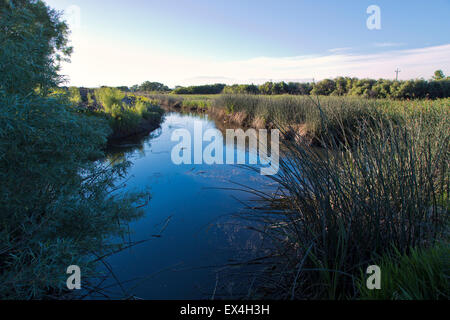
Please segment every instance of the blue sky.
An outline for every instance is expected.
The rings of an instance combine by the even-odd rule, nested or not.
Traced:
[[[379,0],[325,1],[208,0],[163,0],[131,0],[127,1],[105,0],[45,0],[49,5],[59,10],[65,10],[73,31],[72,38],[75,51],[70,65],[65,65],[63,71],[70,79],[70,84],[87,86],[110,85],[131,85],[146,80],[163,82],[171,86],[222,82],[227,83],[262,82],[268,80],[298,80],[319,79],[341,75],[378,78],[393,78],[395,68],[401,68],[400,78],[429,78],[435,69],[443,69],[445,73],[450,73],[450,18],[450,0],[416,1],[383,1]],[[381,30],[369,30],[365,24],[369,16],[366,11],[371,4],[381,8]]]

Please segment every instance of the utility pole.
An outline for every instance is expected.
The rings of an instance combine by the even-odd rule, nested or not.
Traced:
[[[401,71],[397,68],[395,71],[396,75],[396,81],[398,81],[398,75]]]

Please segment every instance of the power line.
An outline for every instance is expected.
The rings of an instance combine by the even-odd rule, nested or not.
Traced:
[[[395,71],[396,75],[396,81],[398,81],[398,74],[402,71],[397,68]]]

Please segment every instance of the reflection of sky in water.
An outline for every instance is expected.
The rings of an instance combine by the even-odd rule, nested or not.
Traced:
[[[240,188],[229,181],[251,186],[257,189],[270,188],[270,180],[252,171],[232,165],[174,165],[170,158],[172,147],[178,143],[171,141],[171,134],[176,129],[185,128],[193,132],[194,121],[202,121],[204,131],[210,128],[215,128],[214,122],[195,116],[189,116],[171,113],[167,116],[159,131],[153,134],[154,138],[146,139],[142,147],[126,152],[126,158],[133,163],[127,178],[127,189],[140,191],[149,190],[152,196],[144,217],[130,226],[133,231],[132,241],[140,241],[159,233],[170,216],[170,221],[164,230],[162,238],[156,238],[120,253],[108,259],[117,277],[122,281],[143,277],[149,277],[146,281],[129,283],[124,285],[132,294],[145,299],[192,299],[209,297],[216,283],[216,268],[198,268],[208,266],[219,266],[236,259],[249,258],[257,245],[257,236],[246,231],[236,218],[230,217],[243,209],[242,200],[248,200],[250,196],[244,192],[225,190],[220,188]]]

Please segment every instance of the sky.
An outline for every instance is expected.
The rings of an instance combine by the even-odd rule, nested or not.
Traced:
[[[309,81],[344,76],[395,79],[395,70],[399,70],[399,79],[431,78],[435,70],[442,69],[445,74],[450,74],[450,0],[417,1],[391,0],[314,0],[135,0],[44,0],[50,7],[64,11],[64,16],[71,28],[71,40],[74,50],[70,63],[63,64],[62,72],[68,79],[67,85],[97,87],[102,85],[115,86],[139,84],[147,80],[161,82],[171,87],[178,85],[196,85],[214,83],[262,83],[266,81]],[[367,20],[380,22],[377,29],[368,29]],[[378,16],[366,10],[373,4],[380,9]]]

